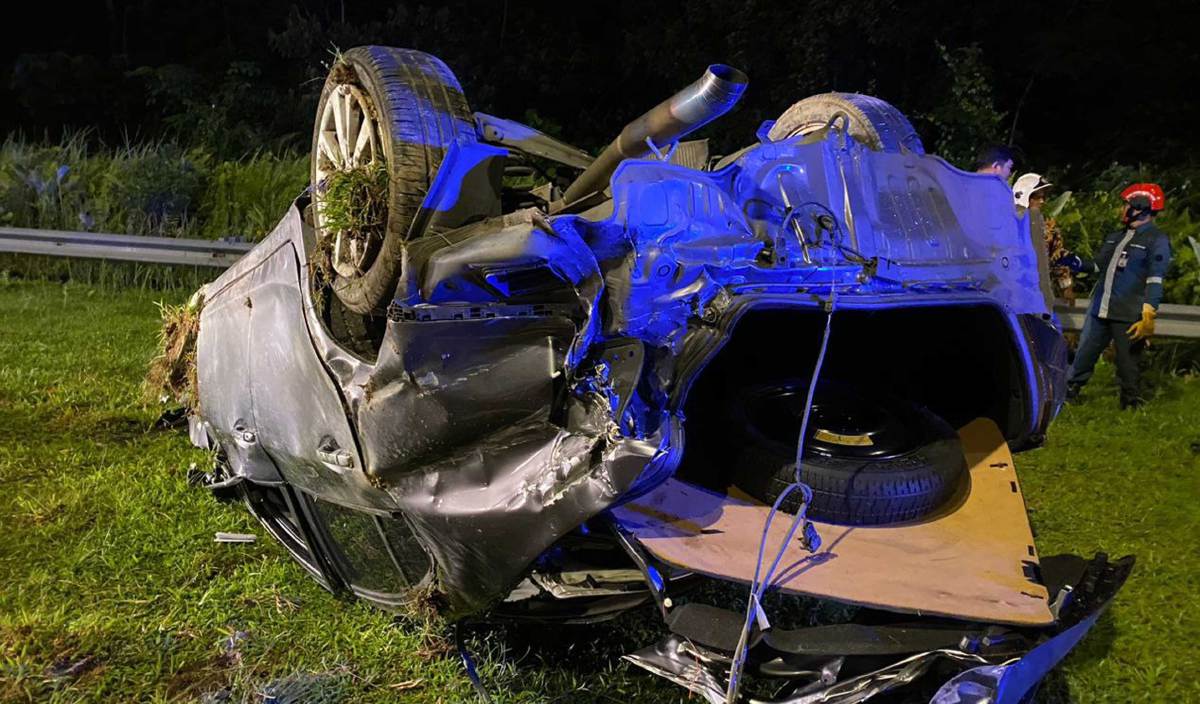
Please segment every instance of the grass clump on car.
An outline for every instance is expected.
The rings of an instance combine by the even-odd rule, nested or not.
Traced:
[[[180,404],[193,413],[199,408],[196,356],[196,343],[199,331],[200,315],[203,299],[203,288],[185,304],[177,305],[159,303],[162,325],[159,335],[158,353],[151,361],[145,381],[145,392],[149,400],[165,403],[171,401]]]
[[[373,163],[333,172],[324,183],[321,198],[321,216],[325,228],[328,232],[365,240],[382,237],[388,214],[389,177],[386,163],[381,160]]]

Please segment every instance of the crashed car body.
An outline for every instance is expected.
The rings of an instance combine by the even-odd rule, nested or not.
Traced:
[[[1062,398],[1066,350],[1040,295],[1028,223],[1015,217],[1008,188],[999,179],[962,172],[924,151],[906,119],[887,104],[864,96],[834,96],[845,110],[764,124],[754,145],[718,161],[678,138],[731,108],[747,82],[738,71],[721,66],[630,125],[597,160],[519,124],[464,112],[460,87],[442,63],[418,52],[369,47],[352,51],[350,68],[330,77],[322,103],[349,96],[318,118],[314,150],[314,187],[252,251],[205,289],[197,346],[198,404],[189,426],[193,442],[218,454],[210,488],[236,493],[320,583],[386,605],[402,603],[416,590],[432,594],[452,617],[589,621],[655,602],[673,633],[632,661],[717,700],[729,639],[696,635],[696,622],[721,623],[724,616],[684,601],[682,586],[709,578],[748,583],[752,575],[731,561],[705,566],[705,538],[737,531],[703,529],[738,510],[766,510],[759,500],[722,488],[757,470],[734,459],[716,483],[703,481],[741,440],[728,413],[740,389],[812,375],[826,321],[832,321],[822,380],[848,384],[866,399],[900,396],[957,428],[983,418],[996,452],[1038,445]],[[1094,620],[1128,573],[1130,562],[1060,560],[1039,568],[1014,475],[1017,558],[1011,564],[1033,615],[1005,619],[1007,600],[938,608],[940,596],[851,594],[852,575],[806,587],[804,574],[783,589],[859,604],[875,621],[854,634],[757,633],[751,663],[764,676],[782,677],[787,701],[825,691],[826,701],[854,701],[917,677],[937,661],[954,662],[972,683],[945,692],[995,691],[1022,666],[1023,697]],[[394,169],[420,140],[429,177],[399,236],[344,248],[319,203],[354,105],[360,145],[376,146]],[[505,189],[505,166],[536,156],[584,171],[564,192]],[[373,256],[395,259],[386,299],[374,305],[353,290]],[[905,551],[905,525],[933,525],[977,491],[961,487],[927,516],[890,526],[892,557]],[[379,67],[410,67],[408,104],[371,84]],[[886,434],[852,429],[816,430],[828,447],[884,443]],[[654,541],[681,521],[697,524],[681,557]],[[661,503],[692,492],[711,501],[691,517],[667,514]],[[397,111],[425,112],[446,129],[406,132]],[[920,627],[880,625],[880,613],[939,615]],[[902,583],[909,566],[864,554],[886,579]],[[863,649],[864,639],[895,639],[894,648]],[[333,257],[334,279],[316,275]]]

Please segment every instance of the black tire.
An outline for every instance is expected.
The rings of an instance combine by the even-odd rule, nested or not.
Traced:
[[[849,133],[857,141],[876,151],[924,153],[923,145],[919,136],[906,117],[895,107],[883,100],[870,96],[852,93],[827,93],[808,97],[794,104],[779,117],[768,133],[769,139],[776,141],[797,135],[809,134],[825,127],[838,112],[845,113],[849,120]]]
[[[361,314],[383,313],[399,278],[403,243],[450,144],[458,139],[474,139],[474,119],[459,83],[448,67],[437,58],[418,51],[379,46],[364,46],[346,51],[327,78],[319,104],[313,139],[312,180],[315,199],[320,194],[316,176],[321,116],[330,94],[340,85],[348,82],[364,90],[378,114],[379,131],[389,175],[388,212],[384,234],[367,269],[355,277],[336,275],[330,286],[348,310]],[[318,239],[326,235],[318,229]]]
[[[968,474],[960,439],[954,429],[926,408],[898,399],[864,395],[847,386],[821,383],[818,388],[809,425],[800,477],[814,492],[807,516],[823,522],[863,526],[891,524],[918,520],[938,511],[959,492]],[[807,380],[789,380],[778,383],[753,387],[742,393],[735,413],[744,430],[744,446],[736,464],[736,484],[746,492],[765,503],[773,503],[794,478],[796,441],[808,385]],[[795,489],[781,505],[785,511],[794,512],[800,507],[801,494]]]

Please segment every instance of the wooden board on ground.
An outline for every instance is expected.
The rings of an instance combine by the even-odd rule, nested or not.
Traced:
[[[1046,588],[1036,581],[1038,558],[1010,451],[1000,431],[991,420],[978,419],[959,430],[970,471],[970,487],[955,505],[924,521],[885,527],[847,527],[814,522],[823,542],[817,553],[808,553],[797,538],[788,546],[774,582],[781,590],[889,610],[1019,625],[1041,625],[1053,622]],[[671,479],[641,498],[613,510],[617,520],[659,559],[676,566],[718,577],[749,582],[754,574],[758,548],[769,507]],[[774,557],[793,519],[790,514],[778,513],[772,523],[767,544],[766,564]]]

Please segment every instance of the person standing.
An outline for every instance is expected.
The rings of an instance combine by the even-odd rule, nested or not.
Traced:
[[[984,148],[976,158],[975,171],[979,174],[987,174],[996,176],[1007,184],[1014,167],[1014,156],[1011,149],[1002,145],[995,145]]]
[[[1050,276],[1049,257],[1047,245],[1047,226],[1041,208],[1045,200],[1046,190],[1052,185],[1037,173],[1026,173],[1017,178],[1013,186],[1014,202],[1018,218],[1028,215],[1030,222],[1031,243],[1035,252],[1039,286],[1046,304],[1047,312],[1053,315],[1055,298]]]
[[[1165,206],[1165,196],[1160,186],[1152,183],[1137,183],[1126,188],[1121,195],[1127,206],[1124,213],[1124,229],[1108,236],[1096,257],[1089,261],[1071,253],[1062,262],[1077,272],[1083,271],[1100,275],[1092,293],[1091,304],[1068,376],[1067,400],[1078,400],[1082,388],[1092,376],[1095,364],[1110,341],[1114,344],[1120,388],[1120,408],[1135,408],[1143,403],[1139,385],[1139,359],[1146,342],[1153,335],[1156,312],[1162,300],[1164,277],[1170,265],[1171,253],[1169,237],[1155,226],[1154,219]]]

